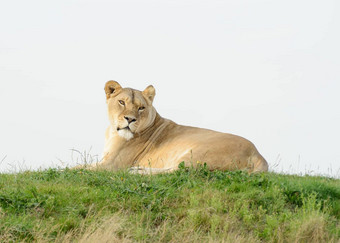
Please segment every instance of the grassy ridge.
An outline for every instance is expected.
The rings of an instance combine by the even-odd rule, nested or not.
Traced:
[[[16,241],[99,242],[193,242],[201,241],[208,242],[338,242],[340,238],[340,180],[321,177],[283,175],[271,173],[255,174],[250,175],[240,171],[233,172],[209,171],[203,165],[195,169],[182,166],[174,173],[149,176],[129,174],[123,171],[119,172],[51,169],[37,172],[26,172],[15,174],[0,174],[0,242]]]

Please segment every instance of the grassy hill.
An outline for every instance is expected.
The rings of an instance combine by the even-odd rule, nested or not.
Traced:
[[[51,169],[37,172],[25,172],[14,174],[0,174],[0,242],[36,242],[176,242],[340,242],[340,180],[321,177],[284,175],[272,173],[251,174],[239,171],[234,172],[208,171],[204,166],[194,169],[181,166],[175,173],[155,175],[134,175],[123,171],[119,172]]]

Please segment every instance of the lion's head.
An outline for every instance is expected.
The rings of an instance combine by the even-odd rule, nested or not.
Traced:
[[[122,88],[118,82],[114,81],[108,81],[105,86],[105,91],[107,100],[109,120],[112,128],[117,131],[118,135],[128,140],[134,137],[135,134],[143,132],[146,129],[153,124],[156,116],[156,111],[152,105],[153,100],[155,95],[155,90],[152,85],[148,86],[143,92],[129,88]]]

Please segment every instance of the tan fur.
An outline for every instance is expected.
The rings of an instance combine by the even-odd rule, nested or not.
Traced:
[[[238,136],[205,129],[179,125],[172,121],[161,117],[156,111],[152,104],[155,94],[155,90],[153,86],[148,86],[143,92],[128,88],[123,88],[115,81],[108,81],[105,86],[106,97],[110,124],[106,131],[105,147],[102,161],[97,166],[97,168],[111,169],[140,168],[151,168],[153,173],[176,170],[180,162],[185,161],[187,165],[191,164],[195,166],[200,163],[207,163],[208,169],[229,170],[247,170],[251,172],[262,171],[268,171],[268,165],[266,161],[259,153],[255,147],[250,141]]]

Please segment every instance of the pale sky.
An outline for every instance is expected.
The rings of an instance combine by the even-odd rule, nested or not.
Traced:
[[[196,126],[239,135],[251,140],[269,163],[271,171],[305,174],[325,174],[339,177],[340,173],[340,16],[340,2],[335,0],[289,0],[283,1],[255,0],[138,0],[105,1],[100,0],[16,1],[0,2],[0,172],[21,168],[32,169],[71,165],[79,162],[79,156],[70,149],[89,152],[93,156],[100,158],[104,144],[104,133],[108,123],[105,100],[104,87],[106,80],[115,79],[123,86],[142,90],[149,84],[153,84],[157,92],[154,104],[160,115],[181,124]]]

